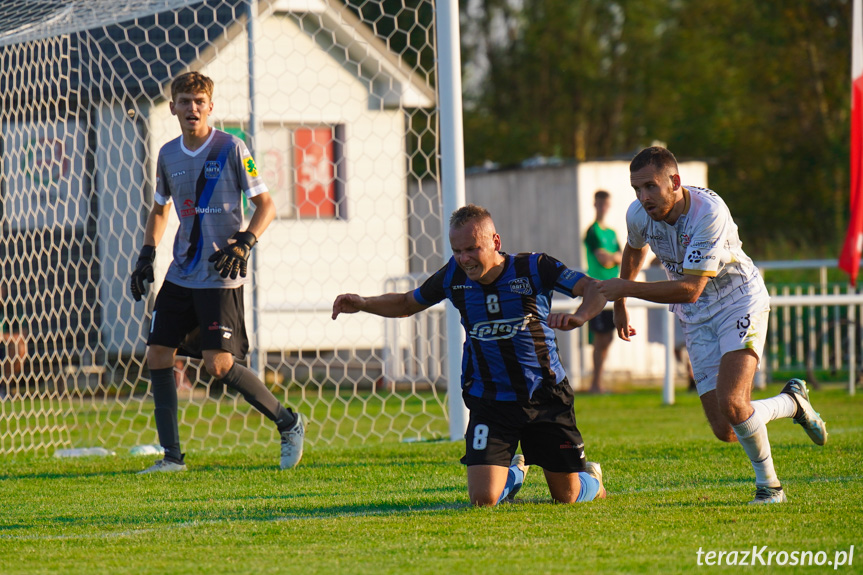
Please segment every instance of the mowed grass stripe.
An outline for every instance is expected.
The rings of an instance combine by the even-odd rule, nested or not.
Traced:
[[[492,573],[517,570],[543,573],[683,573],[695,571],[697,549],[743,549],[762,544],[776,550],[832,551],[854,544],[863,549],[863,484],[860,472],[863,435],[859,430],[863,400],[834,387],[813,393],[813,403],[826,419],[832,436],[825,447],[814,446],[799,427],[783,420],[768,426],[777,468],[790,497],[787,506],[748,507],[754,483],[751,468],[740,447],[713,440],[696,397],[680,393],[676,407],[661,406],[659,392],[577,397],[577,415],[592,460],[601,461],[611,496],[605,501],[569,506],[551,504],[540,469],[531,470],[518,504],[476,510],[467,504],[461,443],[387,443],[311,448],[299,468],[285,473],[277,469],[277,446],[231,450],[188,450],[189,472],[174,475],[138,476],[133,473],[149,464],[153,458],[116,457],[67,460],[29,456],[4,457],[0,477],[0,549],[0,573]],[[739,572],[740,567],[710,567],[711,572]],[[813,568],[785,568],[781,572],[815,572]],[[848,572],[859,571],[858,558]]]

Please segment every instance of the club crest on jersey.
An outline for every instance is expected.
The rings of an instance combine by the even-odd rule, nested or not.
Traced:
[[[532,295],[532,289],[528,278],[517,278],[509,282],[509,287],[511,292],[524,295]]]
[[[250,156],[243,161],[245,170],[250,176],[254,178],[258,177],[258,173],[257,170],[256,165],[252,157]]]
[[[531,314],[526,315],[528,316],[509,319],[480,322],[474,325],[468,335],[473,339],[481,341],[490,341],[510,339],[514,337],[517,332],[526,330],[530,321],[534,316]]]
[[[218,179],[220,175],[222,167],[220,162],[216,161],[207,161],[204,166],[204,173],[205,179]]]
[[[678,237],[680,243],[683,247],[687,247],[690,244],[691,238],[689,235],[681,232]]]

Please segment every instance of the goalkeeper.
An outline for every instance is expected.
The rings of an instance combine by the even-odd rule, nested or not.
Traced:
[[[275,424],[281,436],[281,469],[293,468],[302,457],[304,428],[301,416],[284,407],[255,374],[234,359],[243,360],[249,348],[245,327],[243,286],[247,279],[247,263],[250,251],[275,216],[275,208],[267,187],[259,177],[249,150],[240,139],[210,127],[206,121],[213,108],[213,81],[196,71],[178,76],[172,83],[170,109],[179,121],[182,135],[162,146],[158,158],[154,205],[147,221],[143,246],[131,278],[131,294],[140,302],[153,278],[154,252],[166,229],[172,202],[180,221],[173,248],[173,259],[155,302],[147,345],[147,363],[151,374],[157,432],[165,457],[140,473],[185,471],[186,467],[178,433],[178,401],[173,372],[176,354],[202,358],[209,374],[241,395]],[[255,211],[245,231],[242,198],[243,193],[255,205]]]

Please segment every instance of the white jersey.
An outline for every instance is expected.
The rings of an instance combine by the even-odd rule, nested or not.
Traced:
[[[634,201],[627,210],[628,245],[639,250],[647,244],[662,263],[669,280],[682,280],[686,274],[711,277],[697,302],[671,304],[670,308],[684,324],[702,322],[712,317],[727,306],[744,298],[767,298],[767,290],[758,270],[742,249],[737,227],[726,204],[716,193],[708,189],[684,185],[684,193],[689,199],[689,206],[673,225],[651,219],[638,200]]]

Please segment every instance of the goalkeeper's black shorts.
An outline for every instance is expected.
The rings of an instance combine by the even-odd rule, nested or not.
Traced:
[[[163,346],[179,350],[177,354],[201,359],[203,350],[223,350],[231,353],[236,359],[243,360],[248,350],[248,340],[245,327],[243,285],[236,288],[186,288],[166,281],[160,290],[155,303],[147,344]]]

